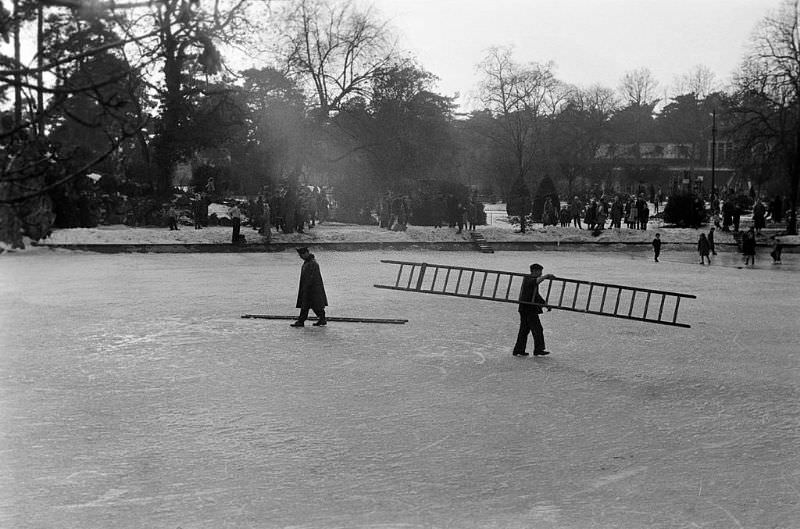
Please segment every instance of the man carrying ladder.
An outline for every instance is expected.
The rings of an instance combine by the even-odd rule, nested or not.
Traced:
[[[533,336],[534,344],[533,356],[544,356],[550,354],[546,349],[542,325],[539,316],[543,311],[542,307],[546,305],[545,299],[539,294],[538,287],[541,282],[548,279],[555,279],[554,275],[550,274],[542,275],[543,267],[538,263],[530,265],[530,276],[525,277],[520,288],[518,310],[520,317],[519,330],[513,352],[513,356],[530,356],[526,351],[527,339],[529,331]]]

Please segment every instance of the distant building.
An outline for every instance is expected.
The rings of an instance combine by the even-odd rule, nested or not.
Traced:
[[[716,188],[731,187],[737,185],[737,176],[732,166],[733,156],[733,142],[724,140],[717,141],[712,171],[712,142],[709,140],[704,150],[700,145],[692,143],[648,142],[624,144],[601,144],[595,152],[595,163],[600,164],[610,164],[610,182],[615,191],[628,192],[637,192],[644,188],[654,187],[666,190],[690,186],[696,190],[711,191],[712,172]]]

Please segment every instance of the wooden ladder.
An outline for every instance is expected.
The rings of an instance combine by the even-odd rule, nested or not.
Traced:
[[[678,322],[679,308],[683,299],[697,299],[694,295],[651,289],[571,279],[557,277],[545,280],[539,286],[539,293],[545,300],[544,307],[554,309],[688,328],[688,324]],[[454,266],[391,260],[382,260],[381,263],[400,265],[393,285],[373,285],[378,288],[521,304],[535,304],[528,302],[522,302],[517,299],[523,281],[529,274]]]

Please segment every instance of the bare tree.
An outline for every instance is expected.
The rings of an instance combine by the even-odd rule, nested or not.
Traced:
[[[619,90],[623,97],[629,104],[639,106],[644,106],[657,101],[656,92],[658,86],[658,82],[653,76],[651,72],[648,68],[640,68],[640,69],[629,71],[624,74],[621,80]]]
[[[521,189],[526,188],[526,181],[534,164],[546,125],[544,117],[554,115],[567,94],[566,87],[554,77],[551,64],[519,64],[513,59],[511,47],[495,47],[488,50],[486,57],[477,67],[483,78],[479,88],[480,100],[495,118],[496,128],[491,137],[497,146],[508,153],[515,168],[515,174],[505,175],[508,180],[501,187],[506,195],[515,185]],[[523,215],[522,232],[525,230]]]
[[[674,84],[675,95],[694,94],[698,99],[702,99],[717,90],[717,83],[715,74],[709,68],[704,65],[696,65],[688,72],[676,78]]]
[[[320,116],[327,117],[331,111],[336,111],[352,96],[367,96],[370,79],[379,71],[397,61],[392,38],[386,23],[381,21],[371,9],[360,10],[350,1],[336,3],[325,0],[300,0],[292,11],[285,13],[281,20],[284,41],[279,51],[286,62],[290,73],[306,82],[314,94]]]
[[[769,163],[788,178],[792,211],[796,211],[800,178],[800,0],[785,0],[778,10],[763,19],[757,27],[749,54],[735,79],[739,104],[735,110],[740,118],[737,134],[741,146],[748,152],[762,152]]]

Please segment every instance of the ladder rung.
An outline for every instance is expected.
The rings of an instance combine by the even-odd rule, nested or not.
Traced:
[[[412,265],[411,268],[408,279],[408,283],[406,287],[406,288],[410,288],[410,287],[414,273],[415,268],[416,270],[416,265]]]

